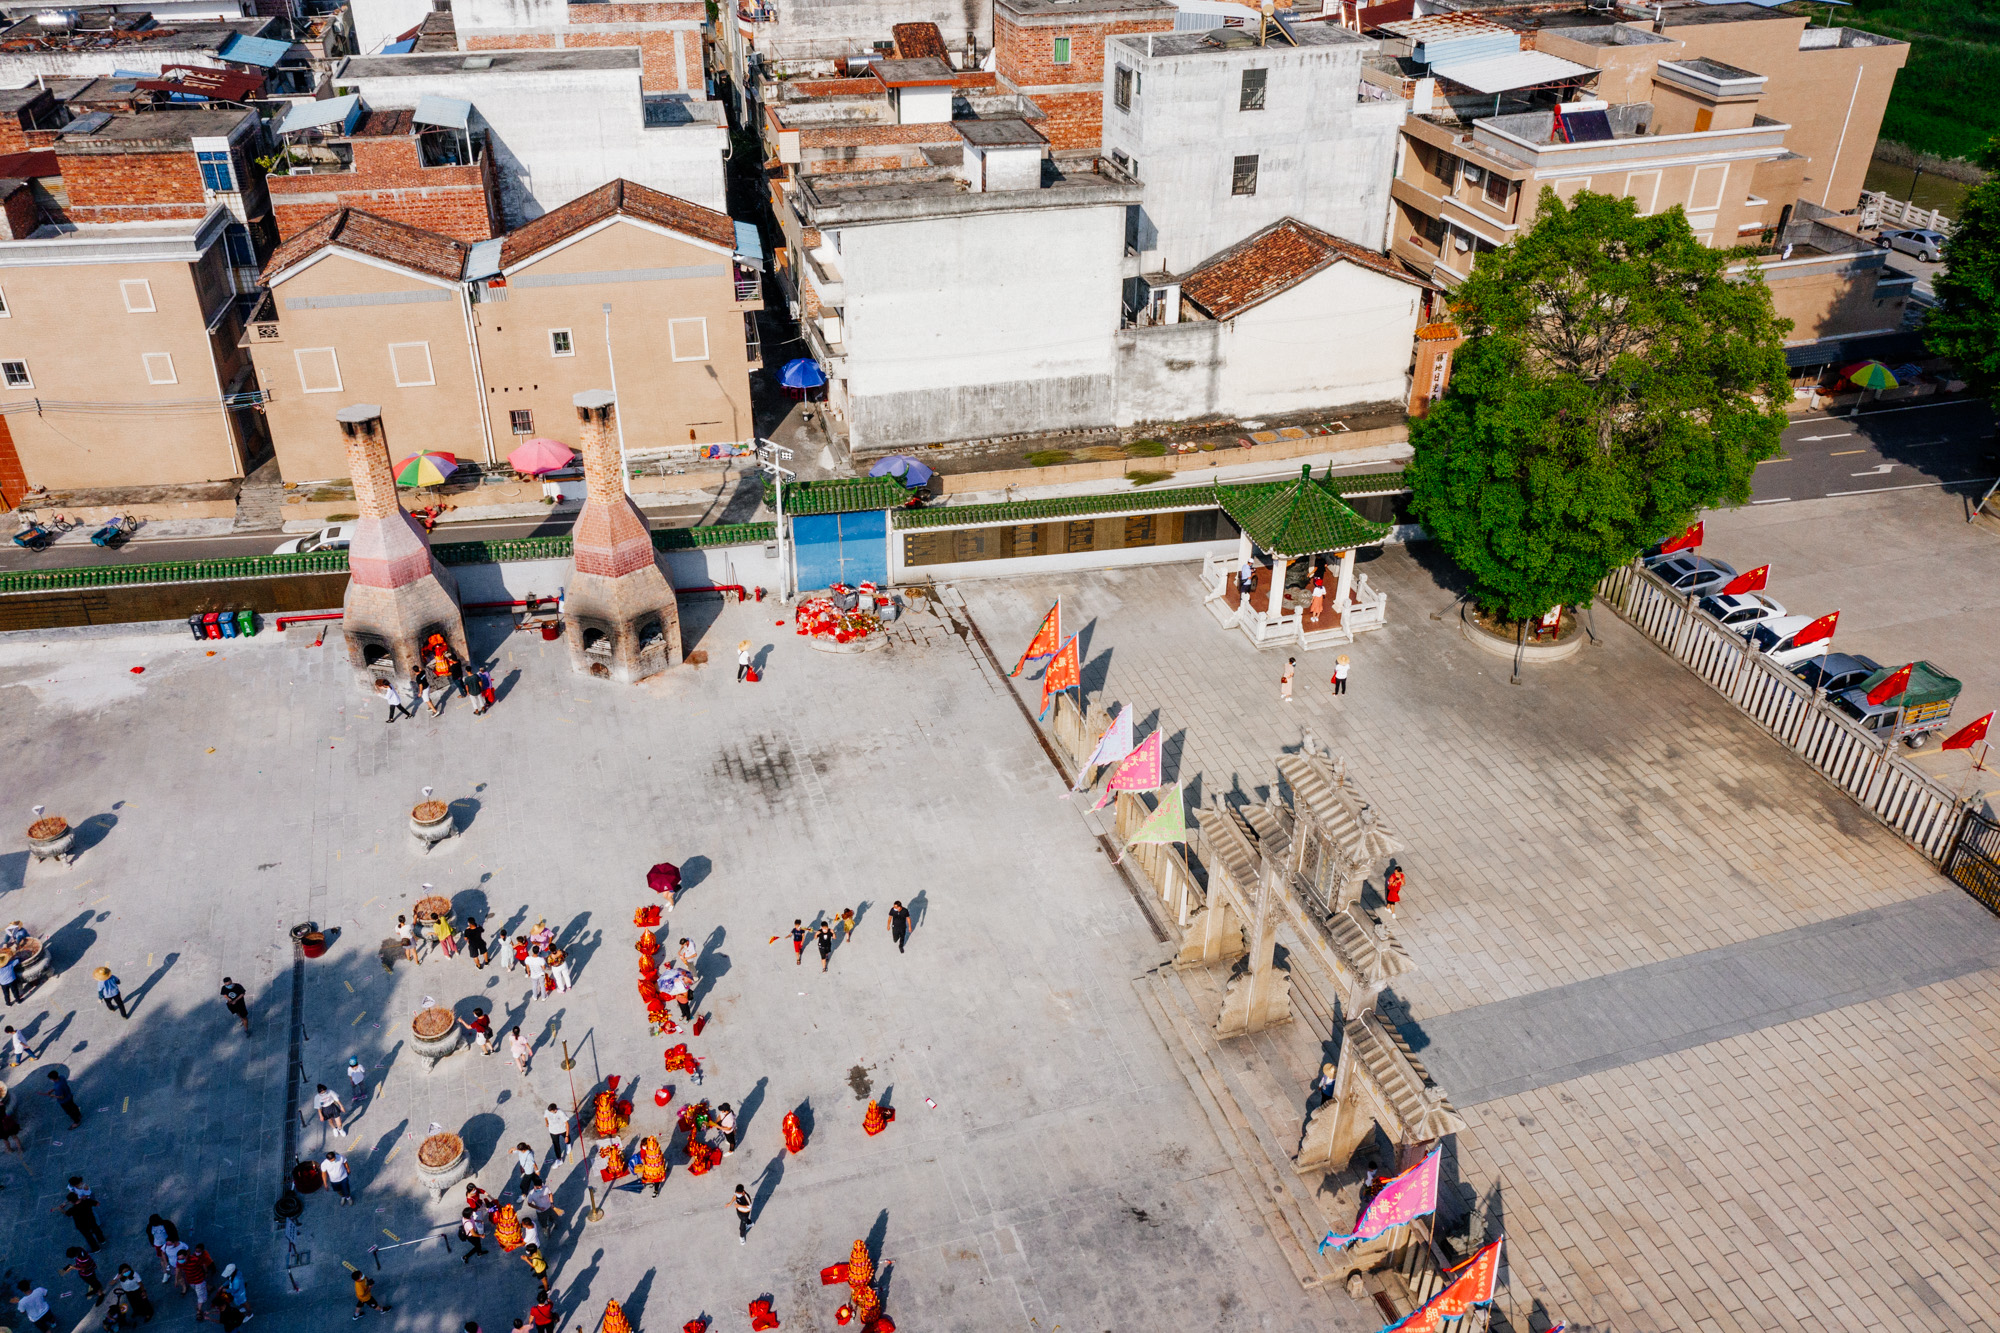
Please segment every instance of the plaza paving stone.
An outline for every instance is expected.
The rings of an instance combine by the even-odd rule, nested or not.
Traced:
[[[1390,551],[1362,566],[1389,599],[1389,626],[1349,647],[1302,654],[1298,701],[1284,705],[1276,688],[1285,653],[1258,652],[1203,611],[1194,566],[1177,566],[961,584],[970,611],[1002,657],[1019,649],[1056,596],[1084,645],[1085,681],[1105,703],[1128,702],[1167,734],[1168,775],[1202,798],[1263,801],[1276,779],[1273,757],[1308,731],[1336,754],[1405,840],[1409,884],[1396,926],[1419,967],[1383,998],[1424,1056],[1475,1079],[1456,1149],[1458,1177],[1476,1192],[1475,1225],[1510,1236],[1511,1269],[1500,1307],[1515,1328],[1676,1329],[1993,1328],[2000,1297],[1991,1202],[2000,1168],[2000,1022],[1989,1005],[2000,922],[1966,907],[1933,868],[1606,610],[1594,616],[1600,644],[1509,684],[1509,664],[1462,641],[1450,591],[1424,569],[1430,552]],[[1562,1052],[1523,1029],[1519,1016],[1545,1001],[1592,1012]],[[1696,1013],[1656,1012],[1695,1003],[1660,980],[1702,966],[1732,971],[1742,984],[1711,986]],[[1324,683],[1337,650],[1354,659],[1349,694],[1336,700]],[[1869,948],[1832,947],[1849,930],[1875,931]],[[1566,1059],[1596,1070],[1555,1082]],[[1509,1076],[1531,1085],[1513,1094],[1492,1082]],[[1629,989],[1646,1003],[1603,1003]]]
[[[889,1262],[887,1309],[910,1329],[1374,1328],[1369,1312],[1294,1282],[1131,987],[1164,951],[1058,785],[1034,737],[967,639],[922,610],[887,651],[854,658],[812,652],[762,608],[684,604],[719,662],[743,636],[771,649],[765,683],[739,687],[726,667],[686,670],[630,690],[573,677],[561,646],[474,622],[503,693],[489,717],[452,700],[443,718],[382,725],[380,704],[350,683],[335,634],[316,649],[310,626],[215,647],[135,634],[0,641],[0,725],[14,742],[8,785],[21,825],[38,802],[84,826],[80,860],[60,870],[0,852],[0,914],[48,931],[63,973],[5,1016],[27,1030],[43,1059],[6,1077],[22,1094],[27,1157],[0,1156],[0,1246],[7,1271],[48,1283],[65,1321],[85,1316],[79,1285],[56,1274],[69,1226],[49,1213],[71,1171],[97,1187],[112,1240],[104,1259],[150,1262],[140,1225],[156,1209],[246,1271],[261,1329],[347,1326],[347,1271],[380,1245],[387,1328],[455,1333],[468,1318],[501,1330],[526,1311],[533,1284],[518,1257],[478,1258],[470,1271],[434,1237],[456,1214],[417,1190],[411,1158],[433,1122],[466,1135],[482,1186],[513,1189],[507,1151],[520,1139],[544,1147],[538,1108],[571,1100],[559,1042],[571,1043],[581,1095],[615,1072],[639,1102],[632,1135],[670,1125],[652,1102],[665,1041],[648,1038],[636,992],[631,918],[654,860],[680,861],[692,884],[665,932],[703,949],[706,1084],[673,1076],[676,1108],[693,1094],[738,1105],[744,1146],[717,1172],[694,1178],[677,1164],[660,1198],[619,1191],[591,1223],[582,1162],[560,1169],[555,1281],[567,1319],[586,1330],[615,1296],[651,1331],[709,1313],[720,1331],[745,1327],[748,1300],[771,1292],[786,1329],[831,1330],[836,1299],[817,1274],[866,1236]],[[300,1257],[291,1263],[270,1215],[285,1165],[292,924],[310,918],[339,931],[328,956],[303,964],[301,1077],[341,1088],[350,1053],[369,1067],[372,1096],[344,1141],[302,1124],[298,1151],[338,1146],[354,1163],[357,1206],[308,1198]],[[435,958],[413,967],[382,945],[425,882],[503,928],[547,918],[579,961],[575,992],[531,1003],[518,976]],[[427,996],[467,1014],[478,1000],[539,1042],[531,1072],[463,1050],[427,1074],[410,1055],[407,1024]],[[847,905],[861,923],[824,975],[769,937]],[[455,803],[464,835],[419,856],[403,824],[423,785]],[[32,1087],[49,1061],[71,1069],[88,1119],[74,1134]],[[112,965],[137,1003],[128,1022],[95,1003],[89,970]],[[251,987],[254,1036],[235,1030],[214,992],[225,972]],[[757,1227],[740,1247],[727,1198],[740,1180],[760,1199]],[[895,954],[884,925],[895,897],[919,914],[908,954]],[[796,1158],[781,1153],[779,1119],[805,1105],[812,1141]],[[900,1111],[886,1135],[862,1134],[863,1089]],[[167,1325],[192,1323],[185,1303],[153,1283]]]

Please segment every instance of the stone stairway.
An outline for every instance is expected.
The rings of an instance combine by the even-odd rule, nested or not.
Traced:
[[[267,460],[245,478],[237,496],[237,509],[232,531],[277,531],[283,528],[283,487],[275,457]]]

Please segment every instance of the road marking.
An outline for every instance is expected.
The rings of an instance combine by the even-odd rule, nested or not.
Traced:
[[[1926,410],[1973,405],[1981,405],[1981,400],[1969,398],[1928,404],[1920,404],[1904,407],[1880,409],[1859,413],[1832,413],[1820,418],[1803,418],[1793,424],[1800,424],[1805,421],[1852,421],[1867,417],[1871,417],[1915,410]]]
[[[346,987],[350,994],[355,993],[350,982],[344,980],[342,984]]]
[[[1801,442],[1815,442],[1852,437],[1856,432],[1845,432],[1836,434],[1801,437]]]
[[[1780,457],[1776,458],[1762,460],[1756,465],[1761,466],[1773,463],[1779,463],[1796,460],[1790,457]]]
[[[1789,502],[1792,497],[1780,497],[1780,498],[1757,500],[1752,501],[1752,505],[1762,505],[1778,503]]]
[[[400,1236],[384,1227],[382,1232],[393,1240],[400,1243]]]
[[[1868,453],[1864,448],[1844,451],[1835,451],[1829,454],[1830,457],[1846,456]]]
[[[366,1015],[367,1011],[362,1011],[352,1022],[350,1026],[358,1025]]]
[[[1973,485],[2000,481],[2000,478],[1969,478],[1961,479],[1929,482],[1842,492],[1828,492],[1825,498],[1829,498],[1933,487],[1967,484]]]
[[[1883,463],[1866,471],[1853,473],[1849,475],[1857,477],[1886,475],[1896,466],[1892,463]]]
[[[124,1099],[121,1109],[121,1114],[129,1113],[130,1098],[128,1094]]]

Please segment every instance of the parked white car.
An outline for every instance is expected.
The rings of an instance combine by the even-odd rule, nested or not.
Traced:
[[[1735,578],[1737,571],[1726,562],[1710,560],[1697,554],[1677,554],[1649,566],[1652,572],[1667,583],[1674,591],[1683,595],[1707,595]]]
[[[1749,649],[1766,657],[1775,665],[1788,668],[1828,652],[1826,639],[1815,639],[1804,645],[1794,644],[1794,636],[1815,621],[1815,617],[1786,615],[1754,625],[1746,636]]]
[[[1699,609],[1713,616],[1722,624],[1739,635],[1747,635],[1753,626],[1787,616],[1786,608],[1774,599],[1762,593],[1753,592],[1740,594],[1716,594],[1705,597],[1699,602]]]
[[[350,544],[354,528],[353,524],[338,524],[323,528],[316,533],[283,542],[272,553],[278,555],[311,553],[312,551],[346,549]]]

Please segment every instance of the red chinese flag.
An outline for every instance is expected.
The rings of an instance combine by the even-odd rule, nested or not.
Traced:
[[[1062,690],[1075,687],[1080,683],[1080,662],[1076,638],[1072,635],[1054,655],[1045,669],[1043,679],[1043,690],[1041,711],[1045,714],[1054,695]]]
[[[1908,664],[1894,672],[1867,694],[1867,701],[1872,705],[1881,705],[1902,697],[1907,691],[1914,664]]]
[[[1985,739],[1989,726],[1994,714],[1989,712],[1961,729],[1943,742],[1941,748],[1946,750],[1959,749],[1968,749]]]
[[[1730,595],[1761,591],[1767,586],[1767,579],[1770,566],[1768,564],[1741,574],[1724,586],[1721,590],[1721,594]]]
[[[1699,520],[1683,533],[1662,543],[1660,549],[1662,554],[1699,548],[1703,541],[1703,522]]]
[[[1793,636],[1794,646],[1802,646],[1823,640],[1830,640],[1834,633],[1840,612],[1835,611],[1817,619],[1801,629]]]

